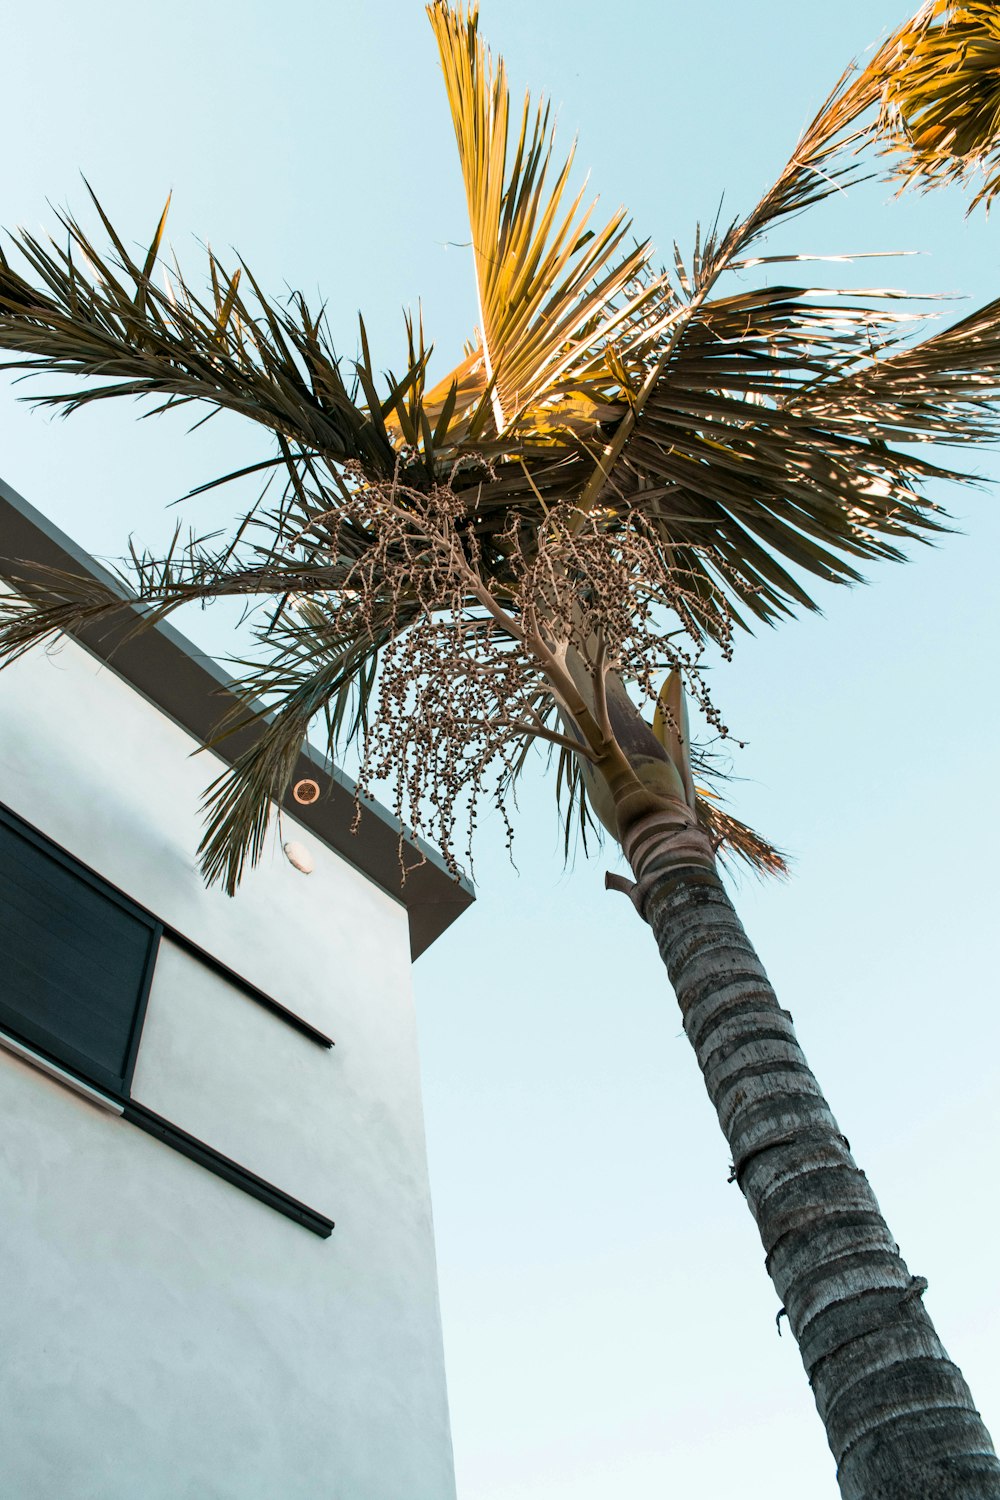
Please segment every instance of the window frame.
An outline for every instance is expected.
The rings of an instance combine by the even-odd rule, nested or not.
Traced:
[[[41,1025],[34,1026],[20,1014],[7,1008],[0,992],[0,1028],[50,1060],[58,1067],[65,1068],[119,1101],[129,1100],[150,993],[164,925],[109,883],[0,802],[0,823],[147,930],[149,938],[130,1026],[123,1070],[120,1074],[104,1067],[59,1038],[56,1033]]]
[[[12,1054],[39,1068],[57,1081],[84,1095],[174,1150],[322,1239],[328,1239],[335,1226],[334,1221],[132,1098],[131,1089],[160,943],[164,936],[221,976],[237,990],[323,1049],[333,1048],[332,1039],[227,966],[190,939],[156,917],[0,801],[0,822],[146,928],[150,935],[122,1076],[98,1065],[44,1027],[25,1027],[23,1016],[8,1010],[0,994],[0,1047],[9,1039]]]

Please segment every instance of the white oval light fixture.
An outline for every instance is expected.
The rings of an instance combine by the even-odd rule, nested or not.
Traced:
[[[283,851],[290,864],[300,872],[307,875],[312,873],[314,869],[314,862],[309,852],[300,842],[290,841],[283,844]]]

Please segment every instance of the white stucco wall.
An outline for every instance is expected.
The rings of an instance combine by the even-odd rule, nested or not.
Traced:
[[[0,1050],[0,1491],[7,1500],[257,1500],[449,1500],[454,1491],[404,909],[298,825],[284,829],[313,853],[315,873],[301,876],[275,847],[234,900],[204,888],[195,868],[200,794],[219,766],[187,734],[81,648],[68,642],[0,672],[0,800],[186,936],[336,1039],[333,1051],[323,1050],[165,940],[158,961],[132,1091],[134,1098],[337,1222],[332,1238],[322,1240],[113,1115],[104,1113]]]

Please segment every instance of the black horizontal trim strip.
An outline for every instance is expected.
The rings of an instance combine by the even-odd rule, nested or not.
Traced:
[[[328,1049],[334,1046],[333,1039],[233,970],[184,934],[164,922],[162,935],[197,959],[208,968],[221,976],[234,988],[238,989],[259,1005],[270,1011],[288,1024],[319,1045]]]
[[[334,1227],[334,1222],[255,1174],[141,1104],[131,1100],[124,1103],[123,1118],[231,1184],[309,1230],[321,1238],[328,1238]]]
[[[147,923],[222,977],[232,986],[314,1042],[328,1049],[335,1045],[332,1039],[296,1013],[237,973],[180,931],[161,921],[158,917],[5,805],[0,802],[0,821],[29,843],[102,895],[126,910],[129,914]]]

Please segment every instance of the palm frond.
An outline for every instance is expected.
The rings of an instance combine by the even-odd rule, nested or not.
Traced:
[[[611,529],[642,519],[662,540],[664,567],[702,578],[708,628],[720,617],[710,603],[720,589],[741,622],[769,620],[815,603],[802,575],[845,583],[858,580],[858,560],[900,557],[899,541],[923,537],[942,526],[941,512],[921,491],[924,480],[964,476],[904,450],[906,444],[934,441],[978,442],[996,435],[995,417],[988,407],[1000,388],[1000,369],[993,346],[994,309],[985,309],[973,319],[977,335],[962,349],[959,339],[935,338],[923,363],[923,382],[904,377],[904,357],[894,353],[923,321],[914,311],[893,308],[904,294],[893,290],[854,291],[773,285],[726,295],[718,285],[726,273],[800,262],[813,257],[761,253],[761,238],[791,217],[858,180],[865,170],[854,149],[865,137],[865,118],[880,97],[872,72],[847,71],[814,119],[778,179],[746,217],[697,237],[689,262],[674,249],[678,296],[663,321],[650,318],[626,408],[575,498],[582,512],[599,506]],[[585,459],[569,453],[532,476],[545,499],[558,498],[579,483]],[[862,386],[879,400],[865,404]]]
[[[912,347],[901,341],[914,315],[875,311],[856,291],[847,299],[807,288],[774,286],[705,302],[673,346],[600,500],[606,507],[640,512],[663,539],[664,557],[712,575],[740,609],[764,621],[814,603],[801,575],[842,582],[857,580],[859,560],[900,557],[900,543],[942,529],[942,514],[921,488],[927,480],[964,476],[918,452],[930,442],[977,443],[997,437],[994,403],[1000,387],[1000,307],[993,305]]]
[[[129,569],[109,569],[107,581],[93,574],[75,574],[27,560],[12,560],[5,568],[5,575],[18,592],[0,596],[0,666],[15,660],[35,645],[62,633],[77,634],[91,628],[124,623],[125,632],[114,632],[122,640],[162,622],[184,605],[225,597],[259,600],[305,591],[335,589],[343,576],[343,568],[292,556],[274,556],[255,565],[241,565],[228,546],[217,552],[206,547],[206,538],[194,537],[181,545],[179,531],[165,556],[131,554]]]
[[[862,179],[868,170],[852,149],[865,139],[864,118],[878,101],[878,87],[868,73],[851,64],[843,73],[803,133],[792,154],[774,182],[744,219],[735,221],[724,234],[711,236],[693,267],[692,292],[714,279],[721,269],[739,269],[739,259],[755,249],[762,238],[778,226]]]
[[[363,321],[354,371],[345,375],[322,315],[297,295],[280,307],[267,299],[243,262],[230,272],[209,252],[201,294],[176,271],[159,284],[165,213],[146,250],[134,256],[98,204],[110,248],[103,252],[72,217],[62,217],[66,249],[19,236],[30,279],[0,256],[0,339],[23,372],[83,376],[92,383],[42,398],[66,411],[115,395],[150,397],[158,411],[191,401],[241,413],[273,434],[277,456],[237,472],[274,466],[287,480],[278,509],[249,517],[231,543],[177,538],[165,557],[135,555],[109,586],[26,569],[0,623],[0,659],[59,629],[143,629],[187,602],[223,595],[268,602],[269,616],[240,672],[238,721],[263,713],[263,734],[207,792],[203,868],[231,891],[260,851],[271,808],[282,799],[306,731],[322,722],[331,750],[355,737],[381,776],[394,755],[407,798],[442,789],[446,858],[460,789],[481,796],[490,755],[499,756],[500,804],[536,738],[558,747],[557,787],[568,822],[586,837],[592,815],[576,743],[551,727],[559,698],[534,659],[512,676],[511,653],[476,654],[488,631],[526,606],[518,589],[547,545],[554,571],[539,597],[552,609],[554,579],[578,591],[562,622],[604,600],[604,626],[618,609],[619,646],[642,621],[628,668],[643,686],[670,636],[669,614],[692,644],[687,671],[710,636],[728,653],[734,622],[771,621],[814,604],[809,578],[851,583],[865,560],[901,556],[901,543],[931,536],[945,521],[924,492],[928,481],[964,477],[930,458],[929,446],[993,439],[1000,382],[1000,302],[932,335],[894,289],[843,292],[798,283],[767,285],[773,265],[799,265],[812,257],[764,253],[763,237],[865,170],[851,154],[881,87],[874,73],[845,74],[774,184],[745,218],[696,238],[693,254],[656,273],[645,245],[629,246],[624,210],[602,222],[570,186],[574,157],[556,158],[547,105],[511,107],[505,71],[479,41],[477,9],[434,0],[428,11],[438,40],[469,206],[481,328],[454,371],[428,389],[430,349],[420,317],[409,319],[403,374],[377,377]],[[698,814],[720,847],[759,870],[782,870],[781,852],[719,808],[710,766],[694,767],[705,785]]]
[[[18,357],[13,367],[23,373],[80,376],[101,382],[34,399],[68,413],[98,399],[150,397],[163,409],[187,402],[203,402],[247,417],[295,447],[335,462],[355,461],[376,476],[392,475],[398,456],[385,428],[385,414],[395,409],[421,371],[413,363],[380,399],[362,330],[363,352],[349,381],[331,344],[322,313],[314,313],[300,293],[283,308],[268,300],[244,263],[230,272],[208,251],[206,291],[199,295],[177,269],[168,275],[159,262],[166,208],[142,261],[135,258],[94,196],[111,248],[100,249],[73,216],[59,215],[66,237],[65,249],[22,232],[13,239],[35,281],[28,281],[0,252],[0,345]]]
[[[697,797],[696,806],[699,821],[708,833],[722,862],[733,868],[742,865],[760,877],[786,877],[789,873],[788,856],[764,836],[725,810],[717,799],[717,794],[707,795],[702,788]]]
[[[682,330],[724,272],[760,263],[760,258],[745,259],[765,235],[777,225],[849,186],[863,175],[863,170],[847,153],[864,136],[858,122],[878,100],[876,82],[852,66],[846,70],[802,136],[792,156],[772,184],[745,218],[735,220],[722,232],[717,223],[703,240],[699,229],[690,267],[686,267],[677,253],[677,270],[686,308],[673,308],[665,327],[650,330],[659,337],[659,347],[651,347],[648,339],[644,350],[647,366],[640,388],[633,393],[628,410],[588,481],[581,501],[585,510],[595,504],[632,432]]]
[[[896,157],[895,174],[903,188],[916,182],[923,190],[981,174],[983,180],[970,205],[969,213],[982,202],[988,207],[1000,190],[1000,12],[993,0],[931,0],[893,34],[870,63],[867,73],[879,90],[881,109],[876,130],[883,149]]]
[[[493,60],[478,34],[478,6],[454,7],[436,0],[427,9],[437,40],[457,140],[470,220],[479,308],[482,397],[470,430],[477,439],[491,430],[500,435],[536,408],[559,405],[552,425],[563,429],[575,423],[593,431],[608,379],[605,347],[612,336],[627,346],[642,311],[663,294],[641,274],[647,269],[647,245],[625,248],[630,225],[622,208],[598,228],[589,227],[597,202],[585,206],[585,189],[568,196],[574,152],[556,164],[549,105],[526,100],[513,120],[504,62]],[[537,428],[538,412],[525,425]]]
[[[893,290],[852,291],[775,285],[706,298],[674,336],[653,384],[596,502],[612,548],[616,534],[638,526],[658,540],[663,579],[683,577],[700,598],[700,623],[707,635],[723,635],[732,623],[770,622],[816,604],[809,581],[858,582],[864,562],[902,558],[904,543],[930,539],[948,525],[946,515],[928,491],[933,483],[968,480],[967,473],[938,459],[931,445],[967,446],[996,440],[1000,366],[1000,304],[991,304],[934,333],[933,313],[918,313]],[[560,505],[579,509],[592,461],[585,452],[536,448],[522,440],[522,465],[499,462],[489,476],[475,475],[476,515],[483,534],[504,528],[512,509],[539,519]]]
[[[615,513],[638,510],[663,538],[665,565],[681,565],[723,588],[743,624],[748,617],[771,621],[799,607],[815,607],[802,573],[828,581],[855,582],[858,559],[900,558],[900,541],[924,538],[943,526],[943,514],[924,492],[926,481],[968,477],[909,448],[935,442],[960,445],[997,439],[996,402],[1000,387],[1000,310],[992,303],[946,332],[913,343],[911,336],[927,324],[912,308],[897,310],[903,293],[893,290],[851,291],[772,285],[724,296],[717,285],[726,273],[810,259],[796,254],[755,255],[760,238],[782,221],[856,180],[863,167],[849,154],[865,137],[865,117],[879,98],[878,74],[845,74],[779,177],[750,214],[724,232],[698,238],[689,264],[676,254],[678,280],[688,306],[647,355],[646,379],[584,489],[583,507],[598,504]]]
[[[380,656],[395,635],[406,629],[411,615],[387,609],[370,618],[365,629],[350,634],[334,626],[321,589],[313,595],[293,596],[277,622],[259,634],[268,650],[266,660],[243,659],[230,662],[238,673],[230,688],[244,709],[223,723],[214,744],[219,743],[251,714],[263,723],[262,732],[207,789],[204,802],[205,828],[199,851],[206,880],[222,882],[228,894],[234,894],[247,863],[255,863],[261,851],[272,807],[282,804],[306,735],[321,728],[324,751],[335,758],[344,746],[365,738]]]
[[[255,739],[206,790],[203,806],[205,826],[198,853],[207,883],[220,882],[228,894],[234,895],[248,863],[253,866],[260,856],[273,809],[284,801],[302,747],[318,716],[326,722],[326,747],[332,755],[342,741],[362,732],[383,641],[377,635],[372,639],[324,641],[314,619],[302,628],[309,631],[307,650],[292,651],[288,645],[264,665],[254,662],[231,663],[245,671],[230,687],[247,711],[223,724],[215,745],[252,715],[262,727]]]

